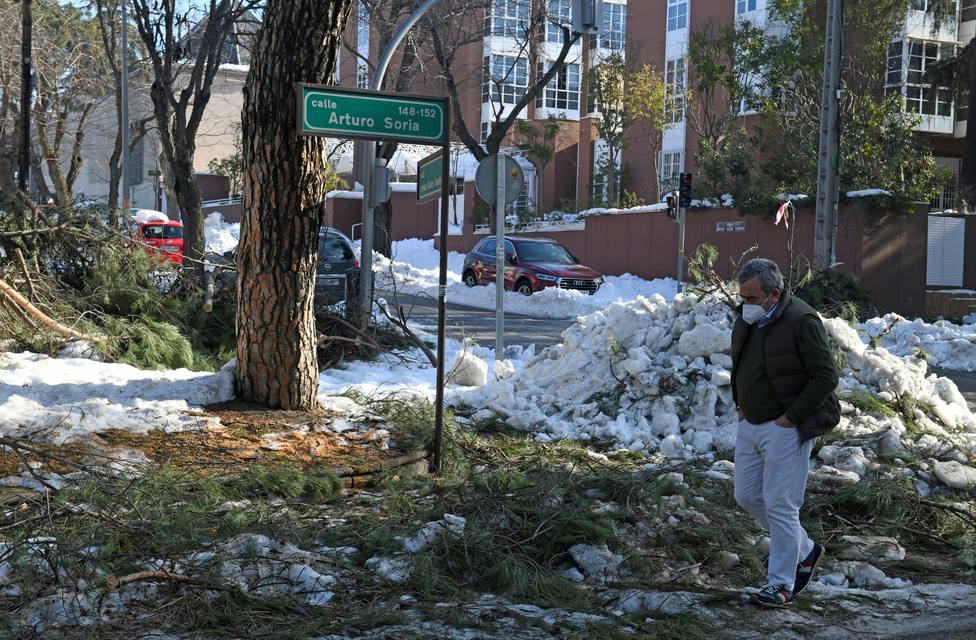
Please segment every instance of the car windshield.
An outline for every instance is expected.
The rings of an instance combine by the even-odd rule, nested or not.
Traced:
[[[518,254],[521,260],[532,262],[545,262],[567,264],[574,264],[575,261],[568,251],[559,244],[538,242],[532,242],[530,243],[521,243],[518,247]]]
[[[142,227],[141,233],[144,238],[151,239],[179,239],[183,237],[183,227],[166,225],[148,225]]]

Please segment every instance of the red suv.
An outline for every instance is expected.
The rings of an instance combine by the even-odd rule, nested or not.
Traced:
[[[556,241],[543,238],[512,237],[505,239],[505,289],[515,291],[527,296],[548,287],[577,290],[593,294],[603,285],[601,274],[581,264],[577,258]],[[462,278],[464,283],[470,287],[495,281],[495,263],[496,239],[492,236],[481,241],[466,255]]]

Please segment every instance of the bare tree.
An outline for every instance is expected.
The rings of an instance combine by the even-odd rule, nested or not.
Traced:
[[[19,117],[20,69],[20,32],[12,26],[20,23],[20,9],[18,4],[11,2],[0,2],[0,24],[6,25],[0,31],[0,192],[12,193],[16,191],[16,182],[14,176],[17,159],[17,147],[15,140]]]
[[[202,259],[205,246],[203,218],[201,211],[201,194],[195,176],[193,162],[198,131],[211,94],[211,87],[219,69],[223,49],[237,21],[259,5],[259,0],[206,0],[204,16],[192,6],[170,0],[133,0],[134,16],[153,78],[150,93],[155,121],[164,156],[184,225],[184,250],[197,280],[202,279]],[[303,48],[296,39],[289,43],[295,49]]]
[[[313,297],[319,226],[323,217],[322,205],[327,188],[326,141],[321,138],[299,136],[294,110],[281,106],[294,104],[296,82],[323,82],[332,77],[342,34],[351,0],[269,0],[257,35],[244,92],[242,120],[244,180],[242,230],[237,252],[238,291],[237,332],[237,375],[239,398],[284,409],[310,409],[315,406],[318,385]]]
[[[58,208],[68,208],[72,205],[74,185],[82,165],[81,151],[88,120],[109,77],[105,66],[95,23],[73,6],[42,3],[35,8],[33,31],[33,49],[44,54],[33,56],[36,81],[36,94],[32,115],[44,166],[54,188],[53,196]],[[35,172],[35,180],[42,177]]]
[[[512,56],[515,62],[500,69],[474,69],[462,63],[463,53],[472,33],[484,33],[480,12],[469,11],[469,4],[459,0],[450,0],[428,21],[434,57],[439,66],[447,92],[452,101],[454,131],[459,139],[478,161],[498,151],[505,138],[526,109],[565,67],[573,46],[580,40],[580,34],[572,34],[566,20],[548,13],[548,3],[529,0],[506,0],[511,4],[528,7],[528,12],[510,29],[505,25],[505,34],[517,44]],[[484,146],[480,143],[464,118],[463,105],[460,99],[462,87],[473,82],[481,82],[483,77],[488,78],[492,116]],[[550,62],[543,60],[539,47],[544,30],[551,26],[561,33],[561,47],[555,59]],[[516,77],[523,72],[522,61],[525,61],[525,70],[528,80],[524,91],[512,91]],[[491,11],[492,3],[487,3],[486,11]]]
[[[122,72],[120,49],[121,17],[120,0],[92,0],[90,8],[97,23],[101,44],[100,50],[104,59],[103,63],[111,80],[111,85],[116,121],[116,125],[110,130],[115,141],[108,165],[108,178],[109,192],[108,197],[109,221],[112,226],[117,225],[120,200],[122,168],[121,164],[123,140],[121,124],[123,117]],[[135,64],[129,64],[129,90],[131,95],[143,89],[148,90],[148,86],[133,86],[144,81],[145,74],[132,72],[147,57],[138,39],[129,37],[130,55]],[[141,140],[147,135],[155,116],[150,115],[129,123],[129,152],[134,151]]]

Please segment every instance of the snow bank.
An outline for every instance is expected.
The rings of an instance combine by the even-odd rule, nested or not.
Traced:
[[[910,320],[896,314],[888,314],[883,317],[872,318],[859,327],[863,342],[868,345],[874,338],[878,345],[899,356],[924,356],[930,365],[947,369],[966,371],[976,371],[976,324],[966,324],[960,325],[942,320],[929,324],[920,319]]]
[[[582,317],[562,335],[562,343],[546,349],[509,378],[458,393],[459,398],[479,411],[475,418],[503,417],[511,426],[536,433],[539,441],[566,438],[593,441],[637,451],[659,451],[672,458],[688,458],[717,451],[730,452],[734,446],[738,418],[732,400],[729,348],[733,316],[730,308],[715,299],[679,294],[671,304],[659,295],[610,305],[604,310]],[[976,420],[953,382],[927,373],[927,362],[912,357],[902,358],[882,348],[868,348],[855,330],[840,320],[825,320],[825,325],[844,363],[839,389],[841,397],[862,391],[888,402],[905,395],[932,407],[932,416],[918,411],[914,419],[927,435],[910,435],[901,419],[866,415],[848,405],[838,433],[861,438],[891,432],[887,443],[913,449],[927,457],[948,455],[953,448],[976,452]],[[839,482],[856,481],[870,469],[876,452],[858,447],[825,447],[824,477]]]
[[[547,318],[570,318],[602,309],[614,302],[632,300],[639,296],[661,295],[668,299],[674,296],[677,284],[671,278],[648,280],[629,274],[618,276],[604,276],[605,284],[592,296],[578,291],[550,288],[527,297],[510,291],[505,294],[505,312]],[[424,293],[436,298],[438,284],[439,254],[431,240],[410,239],[393,243],[394,260],[376,254],[375,270],[377,287],[390,289],[395,285],[399,292],[411,294]],[[466,287],[461,281],[464,259],[464,254],[450,251],[448,259],[448,285],[447,298],[449,302],[484,309],[495,309],[495,288],[493,284],[486,286]]]
[[[215,212],[208,215],[204,221],[204,228],[206,243],[207,252],[222,253],[233,250],[237,246],[240,236],[240,224],[225,222],[220,212]]]
[[[59,443],[92,433],[113,429],[143,432],[153,429],[180,431],[199,424],[201,417],[187,412],[190,407],[229,400],[234,396],[234,380],[232,363],[216,373],[191,372],[185,369],[166,371],[147,371],[123,364],[99,362],[84,358],[52,358],[26,352],[0,354],[0,434]]]

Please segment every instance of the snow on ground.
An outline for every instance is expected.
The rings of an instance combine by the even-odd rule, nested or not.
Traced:
[[[728,454],[734,447],[738,419],[731,395],[731,309],[716,299],[679,294],[671,304],[659,295],[611,305],[606,309],[583,317],[563,333],[563,341],[530,359],[511,377],[458,393],[461,400],[477,409],[476,420],[498,416],[514,427],[535,433],[539,441],[566,438],[601,442],[635,451],[660,452],[671,458],[686,459],[715,452]],[[856,331],[839,319],[824,320],[844,363],[839,389],[842,398],[862,391],[889,403],[903,396],[931,406],[931,414],[915,411],[916,433],[910,433],[901,418],[868,415],[847,404],[838,434],[863,438],[874,434],[876,449],[891,453],[913,450],[924,458],[947,456],[952,450],[976,452],[976,420],[953,381],[928,374],[926,361],[913,357],[899,357],[882,348],[866,347]],[[825,447],[820,451],[822,477],[839,482],[856,481],[866,472],[877,453],[869,447]],[[926,487],[937,478],[949,486],[966,480],[976,469],[956,468],[957,462],[933,462],[934,472],[918,477]]]
[[[930,324],[920,319],[910,320],[896,314],[888,314],[882,317],[873,318],[860,325],[859,331],[865,344],[869,344],[872,339],[876,339],[878,345],[899,356],[923,355],[917,350],[924,352],[924,356],[930,365],[942,368],[963,371],[976,371],[976,324],[968,323],[960,325],[944,320],[940,320]]]
[[[632,300],[639,296],[663,295],[667,300],[673,297],[676,288],[674,280],[668,278],[649,281],[629,274],[618,276],[605,276],[605,284],[595,295],[589,295],[575,291],[550,288],[528,297],[506,291],[504,304],[507,312],[537,317],[556,318],[570,318],[600,310],[615,302]],[[395,285],[399,293],[426,293],[433,297],[437,296],[439,257],[432,240],[411,239],[394,242],[394,257],[392,261],[382,256],[376,256],[377,286],[390,289]],[[468,288],[461,282],[464,254],[450,251],[448,258],[448,285],[447,298],[449,302],[484,309],[495,309],[495,288],[493,284]]]
[[[327,403],[329,397],[353,390],[369,396],[379,396],[397,393],[424,397],[433,400],[436,392],[436,370],[418,348],[406,352],[386,354],[373,361],[356,361],[345,363],[335,368],[322,371],[319,376],[319,399]],[[445,339],[445,371],[447,383],[447,396],[452,397],[459,389],[451,374],[453,366],[459,357],[463,357],[484,362],[489,372],[494,370],[494,350],[474,344],[463,344],[453,339]],[[519,370],[525,362],[536,354],[534,346],[525,349],[517,345],[509,345],[505,350],[507,370]],[[418,330],[419,337],[433,341],[433,336],[426,336]]]
[[[240,223],[229,223],[224,221],[220,212],[215,212],[208,215],[204,221],[204,227],[207,251],[221,254],[234,249],[238,243],[240,235]]]
[[[166,431],[178,431],[198,425],[202,418],[187,411],[193,406],[229,400],[234,396],[233,368],[227,367],[215,373],[200,373],[187,370],[149,371],[122,364],[100,362],[77,357],[57,358],[24,352],[20,353],[0,353],[0,434],[59,443],[91,433],[112,429],[121,429],[137,432],[159,429]]]

